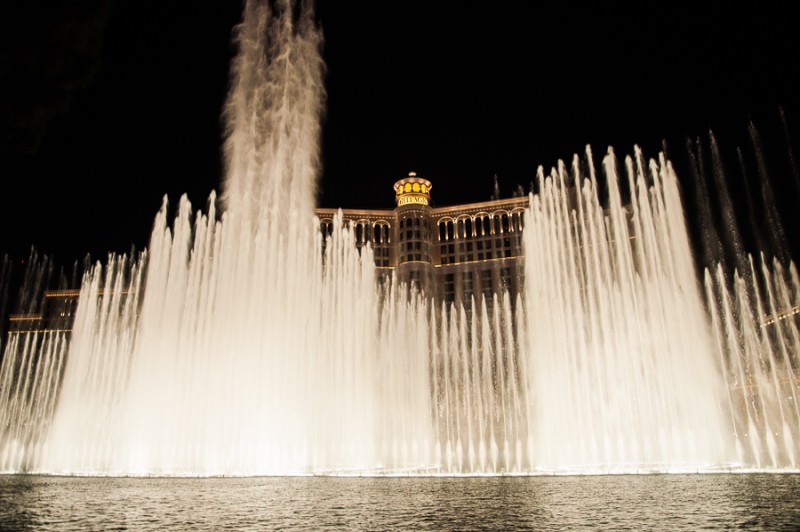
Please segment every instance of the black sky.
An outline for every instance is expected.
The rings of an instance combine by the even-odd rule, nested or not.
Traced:
[[[783,105],[795,136],[800,136],[800,8],[797,3],[748,2],[638,3],[393,1],[349,2],[319,0],[316,12],[325,36],[327,108],[322,141],[324,166],[318,204],[328,207],[392,207],[392,183],[412,170],[434,182],[434,200],[440,205],[489,199],[496,173],[504,195],[530,183],[539,164],[549,167],[591,144],[598,155],[612,144],[619,155],[629,153],[635,143],[654,157],[666,139],[684,185],[690,174],[678,164],[685,141],[714,129],[724,151],[747,145],[748,120],[763,128],[768,153],[774,160],[779,199],[787,211],[798,203],[788,172],[785,142],[779,133],[778,108]],[[3,182],[0,251],[24,257],[31,245],[63,262],[146,245],[153,218],[165,194],[174,202],[184,191],[199,208],[222,181],[220,110],[227,91],[229,62],[234,53],[230,32],[241,16],[240,1],[202,2],[81,0],[4,9],[0,31],[0,173]],[[797,225],[788,224],[786,237],[797,240]]]

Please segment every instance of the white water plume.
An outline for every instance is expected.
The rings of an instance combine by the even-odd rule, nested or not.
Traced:
[[[280,3],[273,12],[264,4],[248,1],[237,37],[240,49],[226,113],[228,118],[226,210],[218,222],[212,195],[207,214],[193,214],[188,201],[182,199],[172,228],[168,224],[166,203],[156,219],[147,255],[129,267],[123,259],[112,259],[106,267],[98,266],[86,279],[74,331],[61,400],[38,468],[48,472],[110,474],[283,474],[389,468],[414,467],[416,440],[428,438],[425,412],[429,411],[425,394],[417,405],[398,400],[408,395],[402,360],[393,360],[377,341],[380,317],[372,253],[367,249],[357,252],[351,230],[338,219],[324,254],[313,214],[313,189],[318,169],[318,143],[322,88],[318,33],[307,10],[296,20],[288,3]],[[383,448],[401,449],[387,462]]]
[[[730,286],[722,268],[706,272],[705,282],[719,357],[726,368],[727,390],[727,411],[735,437],[737,462],[761,470],[797,469],[800,459],[800,407],[798,401],[800,358],[800,334],[797,317],[800,307],[800,283],[795,265],[791,262],[787,272],[776,259],[771,268],[762,256],[760,270],[750,258],[750,272],[734,272]]]
[[[701,294],[694,270],[675,177],[670,164],[663,160],[647,165],[640,152],[624,161],[631,204],[623,206],[618,189],[617,162],[610,152],[602,164],[610,193],[608,210],[601,208],[590,152],[588,176],[583,176],[576,156],[572,171],[580,190],[566,188],[567,169],[562,165],[550,176],[539,175],[541,195],[533,198],[524,236],[526,247],[526,355],[529,360],[528,386],[531,394],[532,468],[537,469],[564,469],[630,472],[687,468],[695,470],[726,461],[728,438],[718,402],[723,392],[721,368],[716,364]]]
[[[505,292],[450,308],[391,279],[378,284],[371,247],[356,248],[354,231],[337,214],[330,237],[323,242],[313,213],[323,95],[320,35],[307,4],[296,17],[291,2],[279,1],[274,8],[254,0],[246,2],[228,104],[223,213],[212,193],[206,212],[195,212],[184,197],[171,224],[167,201],[156,217],[148,250],[138,257],[112,256],[86,273],[70,338],[61,330],[11,333],[0,373],[0,469],[5,472],[117,475],[417,474],[506,474],[695,471],[733,467],[796,468],[800,418],[796,404],[798,335],[790,310],[798,307],[797,271],[763,268],[766,289],[754,292],[738,278],[731,293],[719,271],[706,279],[706,304],[694,270],[676,176],[667,160],[646,162],[639,150],[622,167],[610,151],[601,164],[609,193],[608,205],[602,205],[593,160],[558,166],[549,176],[539,171],[539,193],[531,196],[524,227],[524,288],[515,300]],[[631,200],[623,202],[619,177],[626,179]]]

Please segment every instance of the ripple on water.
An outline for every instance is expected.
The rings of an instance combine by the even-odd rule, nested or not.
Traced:
[[[741,474],[737,475],[661,475],[569,477],[339,478],[328,477],[207,479],[83,478],[28,476],[0,476],[0,528],[12,530],[227,530],[260,529],[436,530],[449,529],[490,530],[622,529],[689,530],[710,529],[795,530],[800,520],[800,475]]]

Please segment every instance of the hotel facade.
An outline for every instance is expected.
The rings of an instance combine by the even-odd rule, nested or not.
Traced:
[[[520,291],[524,281],[522,243],[525,211],[529,204],[528,196],[452,206],[431,207],[432,182],[411,173],[394,184],[396,208],[381,210],[341,209],[345,223],[352,225],[357,247],[371,245],[380,277],[394,274],[398,281],[416,285],[436,300],[447,304],[458,303],[470,307],[473,301],[480,302],[485,295],[490,306],[492,294],[508,290],[513,300]],[[325,238],[331,233],[334,217],[339,210],[321,208],[316,211]]]
[[[493,294],[508,291],[514,301],[524,282],[522,239],[525,211],[529,204],[529,196],[442,207],[431,206],[432,183],[413,172],[393,185],[396,207],[392,209],[342,209],[344,223],[352,226],[356,247],[372,246],[379,280],[392,276],[399,282],[405,282],[422,290],[437,303],[464,305],[467,310],[486,301],[491,308]],[[7,325],[9,332],[21,333],[46,331],[67,332],[71,330],[80,293],[78,289],[46,290],[36,313],[10,315]],[[340,209],[320,208],[316,210],[324,238],[332,233],[333,219]]]

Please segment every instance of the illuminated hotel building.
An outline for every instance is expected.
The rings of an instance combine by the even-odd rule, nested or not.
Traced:
[[[479,303],[486,295],[491,306],[491,295],[508,289],[513,299],[519,292],[523,281],[522,246],[521,241],[524,212],[529,202],[528,196],[453,206],[436,207],[430,206],[432,183],[412,173],[394,184],[396,208],[383,210],[343,209],[343,220],[353,225],[356,245],[360,248],[369,242],[372,246],[379,277],[395,275],[397,280],[415,285],[440,302],[458,302],[469,308],[474,298]],[[14,332],[67,331],[71,329],[80,289],[45,291],[38,313],[14,314],[9,317],[8,330]],[[330,234],[337,209],[320,208],[316,210],[324,236]]]
[[[389,210],[342,209],[344,221],[353,225],[356,243],[360,247],[370,243],[373,247],[376,265],[380,275],[395,274],[398,280],[415,284],[439,301],[470,303],[474,297],[476,301],[506,288],[515,298],[523,281],[522,233],[524,213],[529,203],[528,196],[453,206],[436,207],[430,206],[432,183],[412,173],[394,184],[396,208]],[[317,209],[323,235],[330,234],[336,209]]]

